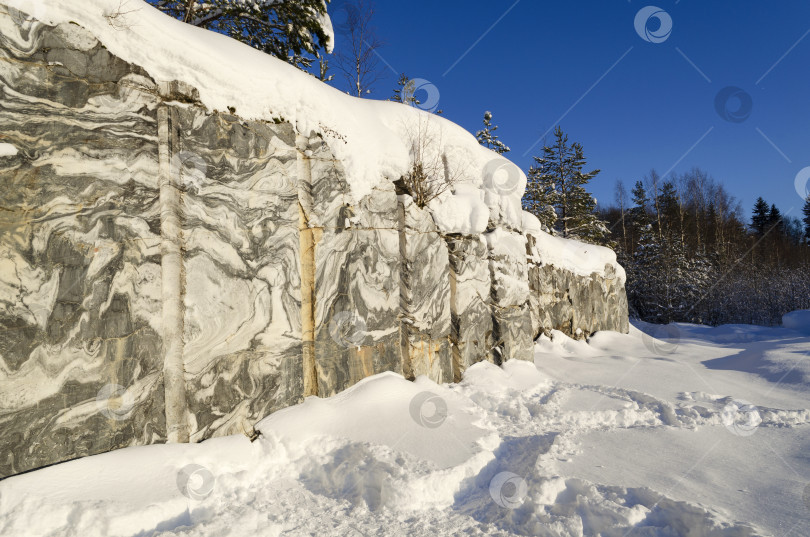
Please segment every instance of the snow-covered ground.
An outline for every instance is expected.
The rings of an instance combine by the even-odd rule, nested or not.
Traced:
[[[270,416],[259,424],[264,435],[253,443],[241,435],[190,445],[161,445],[131,448],[50,467],[0,482],[0,536],[135,536],[170,535],[245,536],[309,535],[326,536],[398,535],[699,536],[750,536],[798,537],[810,535],[810,336],[785,328],[673,325],[663,329],[638,323],[629,335],[598,333],[586,344],[557,333],[536,343],[535,364],[513,361],[500,368],[483,362],[471,368],[460,384],[439,386],[422,377],[413,384],[392,373],[377,375],[330,399],[313,399]]]

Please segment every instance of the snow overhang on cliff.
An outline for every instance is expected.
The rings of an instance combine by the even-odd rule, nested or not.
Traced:
[[[423,143],[423,159],[442,162],[444,175],[454,184],[428,206],[442,232],[471,234],[484,232],[490,219],[522,232],[528,220],[520,204],[526,185],[526,175],[509,160],[481,146],[469,132],[443,117],[404,104],[351,97],[287,63],[225,36],[175,20],[144,2],[122,8],[120,0],[0,0],[5,4],[48,24],[76,23],[89,31],[113,54],[130,63],[140,66],[157,82],[178,80],[198,89],[201,103],[211,110],[236,109],[236,114],[246,120],[272,121],[279,118],[289,122],[302,134],[320,132],[344,168],[352,197],[357,203],[382,181],[395,181],[409,172],[413,162],[411,155],[415,144]],[[604,261],[601,249],[597,258],[587,263],[589,268]]]

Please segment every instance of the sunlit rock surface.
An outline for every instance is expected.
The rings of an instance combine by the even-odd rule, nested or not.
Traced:
[[[401,348],[405,368],[404,374],[410,378],[425,375],[439,382],[451,382],[453,378],[450,332],[451,321],[450,280],[448,249],[429,212],[418,207],[408,195],[401,195],[399,203],[399,251],[401,263],[400,274]]]
[[[578,275],[550,264],[543,263],[534,246],[535,240],[530,233],[527,237],[531,259],[528,264],[528,281],[530,289],[530,306],[532,334],[534,339],[542,333],[548,334],[552,330],[559,330],[576,338],[584,338],[599,330],[610,330],[625,333],[629,332],[628,305],[623,281],[611,265],[605,265],[605,277],[595,273],[588,276]]]
[[[109,54],[95,38],[74,23],[50,27],[0,7],[0,143],[15,148],[0,155],[0,369],[0,477],[74,458],[127,446],[165,442],[171,430],[192,441],[250,430],[259,418],[314,395],[326,398],[377,372],[392,371],[410,378],[425,375],[438,382],[458,381],[467,367],[479,361],[532,360],[533,337],[552,328],[586,336],[597,330],[628,330],[623,281],[618,278],[578,275],[542,262],[532,251],[532,238],[495,220],[484,235],[442,235],[429,211],[418,207],[385,177],[358,202],[352,202],[344,168],[317,133],[298,133],[282,117],[274,122],[245,121],[233,112],[208,110],[199,103],[193,86],[150,78],[148,73]]]
[[[0,450],[0,477],[46,464],[135,444],[162,442],[165,438],[162,377],[161,287],[156,110],[159,101],[154,82],[140,69],[114,57],[78,27],[69,24],[50,29],[28,23],[22,28],[0,7],[0,141],[15,146],[17,154],[0,158],[0,229]]]

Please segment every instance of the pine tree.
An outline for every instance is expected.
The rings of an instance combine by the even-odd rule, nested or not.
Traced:
[[[768,228],[770,213],[768,205],[762,197],[758,197],[754,206],[751,227],[755,234],[761,237],[767,232]]]
[[[803,220],[804,226],[804,233],[806,244],[810,245],[810,193],[806,199],[802,211],[804,216]]]
[[[325,0],[298,0],[294,1],[256,0],[249,2],[241,0],[147,0],[148,3],[167,14],[189,24],[211,30],[226,35],[288,62],[301,68],[309,67],[314,57],[318,57],[321,49],[331,53],[332,44],[327,32],[327,9]]]
[[[543,146],[543,157],[534,157],[535,165],[529,171],[528,197],[524,203],[526,210],[536,215],[542,222],[551,220],[549,210],[542,207],[543,203],[551,204],[556,213],[553,227],[565,237],[578,238],[589,242],[602,243],[609,233],[604,222],[595,214],[596,200],[583,188],[600,170],[583,173],[582,169],[586,163],[582,147],[579,143],[568,144],[568,136],[558,127],[554,131],[555,143],[551,146]]]
[[[506,153],[510,151],[510,148],[500,141],[494,133],[498,129],[497,125],[493,126],[491,122],[492,120],[492,114],[490,111],[486,111],[483,118],[484,127],[485,128],[476,132],[476,137],[479,143],[480,144],[500,154]]]

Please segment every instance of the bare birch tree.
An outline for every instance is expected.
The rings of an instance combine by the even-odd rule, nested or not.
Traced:
[[[349,93],[361,97],[371,93],[374,84],[383,77],[382,66],[378,51],[384,44],[377,34],[373,22],[375,11],[373,3],[369,0],[355,0],[353,9],[347,10],[346,32],[344,38],[338,42],[338,50],[335,55],[336,65],[337,70],[342,74],[350,89]]]

